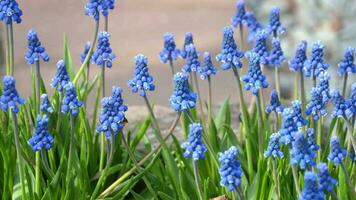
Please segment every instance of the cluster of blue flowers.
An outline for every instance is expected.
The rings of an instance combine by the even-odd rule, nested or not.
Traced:
[[[15,113],[17,113],[19,112],[19,108],[17,104],[24,104],[25,102],[25,100],[19,96],[15,84],[15,78],[11,76],[4,76],[3,81],[3,88],[2,94],[0,97],[0,108],[5,112],[7,112],[9,108],[10,109]]]
[[[190,44],[186,46],[185,45],[186,59],[186,63],[183,67],[182,71],[185,72],[198,72],[200,69],[200,63],[198,58],[199,54],[194,45],[195,44]]]
[[[318,77],[319,75],[322,71],[326,71],[328,69],[329,65],[324,62],[324,46],[320,41],[316,41],[318,42],[313,43],[312,48],[310,59],[306,61],[303,69],[304,71],[305,76],[308,77],[312,76],[313,77]]]
[[[242,27],[242,25],[246,24],[246,16],[245,3],[241,0],[237,2],[236,7],[236,13],[231,20],[231,25],[235,27],[239,27],[238,26]]]
[[[246,12],[246,24],[249,30],[248,33],[248,40],[249,42],[253,42],[257,33],[258,32],[263,29],[263,27],[261,23],[257,20],[254,13],[252,12]]]
[[[280,142],[280,138],[281,136],[279,132],[277,132],[270,135],[270,136],[267,150],[264,153],[264,157],[282,158],[284,155],[283,151],[280,150],[281,143]]]
[[[138,93],[142,96],[146,96],[146,91],[153,91],[155,90],[155,86],[153,82],[153,77],[149,74],[148,67],[148,61],[147,57],[142,54],[138,54],[134,59],[135,65],[134,77],[133,79],[128,81],[128,84],[133,92],[135,93],[140,92]]]
[[[98,21],[100,17],[100,13],[105,17],[109,15],[109,11],[110,9],[114,9],[116,0],[88,0],[87,4],[85,6],[85,14],[89,16],[94,18],[97,22]]]
[[[180,52],[177,48],[176,50],[176,45],[174,39],[174,35],[171,33],[168,32],[164,34],[164,47],[160,53],[159,52],[160,60],[164,63],[166,63],[168,61],[172,62],[170,61],[176,60],[180,53]],[[183,48],[185,49],[185,45]]]
[[[194,161],[195,161],[206,158],[205,157],[205,152],[208,150],[203,142],[202,137],[203,128],[201,124],[195,123],[193,123],[189,125],[189,133],[187,142],[182,143],[182,147],[185,151],[184,152],[184,157],[188,158],[192,157]]]
[[[292,143],[292,148],[290,152],[291,156],[291,164],[293,165],[297,165],[302,169],[306,169],[310,170],[315,164],[316,150],[320,149],[319,148],[318,146],[316,149],[315,142],[313,142],[313,138],[308,138],[308,139],[305,137],[303,132],[297,132],[294,136],[294,140]],[[312,144],[310,147],[310,139]]]
[[[18,4],[16,0],[3,0],[1,1],[0,2],[0,20],[2,21],[6,24],[10,24],[14,22],[19,23],[21,23],[22,10],[20,9]]]
[[[285,61],[285,57],[281,47],[280,40],[276,38],[273,38],[272,43],[272,49],[269,56],[269,64],[274,66],[275,67],[280,67],[283,63]]]
[[[307,42],[305,41],[301,41],[298,45],[295,53],[291,60],[289,60],[289,69],[292,71],[299,71],[303,70],[303,68],[307,59],[306,50],[307,52]]]
[[[170,104],[173,109],[178,112],[179,111],[185,111],[191,108],[194,108],[196,104],[197,94],[193,92],[190,91],[188,80],[188,74],[179,72],[174,75],[173,79],[175,84],[174,91],[170,98]]]
[[[345,50],[344,58],[338,65],[338,74],[341,75],[345,75],[347,73],[356,73],[356,66],[354,62],[355,48],[349,47]]]
[[[325,196],[321,188],[320,187],[318,179],[318,175],[315,173],[310,171],[306,171],[304,175],[304,188],[299,199],[300,200],[324,200],[325,198]]]
[[[42,58],[43,61],[48,62],[50,58],[44,47],[42,46],[40,41],[36,32],[32,30],[31,29],[28,33],[27,37],[28,43],[28,50],[25,56],[25,58],[27,61],[27,63],[31,65],[38,61]]]
[[[54,111],[50,102],[47,94],[42,94],[41,97],[40,111],[44,113],[53,113],[53,111]]]
[[[104,64],[107,68],[111,68],[112,66],[112,62],[116,57],[117,56],[113,53],[111,48],[109,38],[110,40],[110,34],[107,32],[103,31],[99,33],[98,38],[98,42],[96,51],[92,54],[91,61],[92,64],[96,64],[102,67],[104,67]]]
[[[331,177],[331,176],[326,163],[319,163],[317,166],[318,176],[319,178],[320,188],[324,191],[330,192],[333,191],[334,186],[336,186],[338,181]]]
[[[105,133],[106,137],[109,139],[112,135],[115,136],[121,131],[124,126],[125,120],[125,112],[127,111],[128,107],[124,104],[122,96],[122,89],[114,86],[112,89],[112,95],[109,97],[104,97],[101,101],[102,109],[99,120],[99,124],[97,128],[97,132],[101,132]]]
[[[69,82],[69,83],[65,85],[65,93],[64,97],[62,101],[61,110],[62,113],[66,113],[70,112],[70,114],[74,117],[78,116],[79,108],[83,106],[83,102],[79,101],[76,93],[75,86],[72,82]]]
[[[252,51],[258,54],[260,61],[261,64],[265,65],[269,64],[269,54],[267,46],[267,40],[269,35],[268,33],[265,29],[261,29],[263,30],[258,31],[255,36],[256,41],[255,42]]]
[[[282,113],[284,109],[284,107],[283,107],[281,102],[280,102],[278,94],[276,90],[272,90],[271,93],[270,101],[270,105],[267,106],[265,110],[267,114],[268,113],[274,112],[277,113]]]
[[[66,67],[65,63],[63,60],[59,60],[57,63],[57,71],[53,79],[52,80],[51,86],[54,87],[56,87],[59,92],[62,92],[67,84],[71,81],[70,80]]]
[[[331,90],[330,92],[332,103],[333,101],[334,107],[334,108],[332,112],[331,111],[331,115],[333,118],[338,117],[343,117],[350,118],[353,114],[351,110],[348,108],[350,108],[348,103],[342,96],[338,90]]]
[[[220,153],[219,154],[220,167],[219,171],[221,179],[220,183],[222,187],[223,186],[228,187],[226,188],[230,191],[236,190],[235,189],[240,186],[242,174],[243,174],[240,162],[237,159],[238,150],[235,146],[231,146],[227,151]]]
[[[193,40],[193,36],[191,32],[187,32],[185,35],[184,44],[182,48],[179,52],[179,55],[183,58],[185,59],[187,55],[186,48],[188,45],[193,44],[194,44]]]
[[[216,74],[217,73],[217,69],[214,66],[212,62],[211,56],[209,52],[205,52],[204,55],[204,61],[203,66],[199,68],[200,79],[201,78],[203,80],[209,79],[211,76]]]
[[[328,158],[334,165],[339,165],[341,164],[343,159],[346,157],[347,153],[346,149],[344,149],[341,145],[337,136],[332,136],[330,140],[330,152]]]
[[[46,114],[42,116],[38,115],[37,117],[37,121],[35,131],[33,135],[29,140],[28,143],[31,147],[33,151],[37,152],[38,151],[44,150],[48,150],[53,147],[54,140],[52,135],[51,134],[48,129],[48,122],[49,120]]]
[[[81,55],[80,60],[81,64],[83,64],[87,55],[88,54],[91,47],[91,42],[87,41],[85,44],[83,53]]]
[[[285,33],[286,30],[282,25],[280,21],[280,9],[276,7],[273,7],[270,12],[269,23],[268,28],[269,32],[273,33],[273,36],[276,37],[277,37],[278,34],[282,34]]]

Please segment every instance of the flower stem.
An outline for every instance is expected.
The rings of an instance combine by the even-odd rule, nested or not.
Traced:
[[[305,87],[304,84],[305,86],[304,81],[304,77],[302,69],[301,68],[299,72],[300,84],[300,95],[302,96],[300,96],[302,107],[301,105],[302,109],[302,113],[304,114],[304,110],[306,105]]]
[[[281,199],[280,198],[280,190],[279,183],[278,179],[279,181],[277,174],[277,168],[276,161],[273,157],[272,161],[273,171],[273,176],[275,184],[275,187],[277,195],[277,200]]]
[[[104,29],[107,33],[108,31],[108,16],[104,16]]]
[[[106,135],[102,134],[100,136],[101,141],[100,150],[100,155],[99,170],[101,171],[104,167],[105,150],[105,136]],[[102,94],[102,98],[106,97],[105,96],[105,69],[106,65],[105,62],[103,66],[101,66],[101,78]]]
[[[347,85],[348,75],[347,71],[344,76],[343,82],[342,95],[345,99]]]
[[[211,78],[209,75],[207,81],[208,79],[208,120],[210,121],[212,118],[212,91]]]
[[[356,148],[356,140],[354,136],[353,135],[353,131],[352,124],[348,121],[346,117],[344,117],[344,120],[348,130],[347,135],[348,133],[348,136],[351,140],[352,145],[355,150]]]
[[[300,74],[299,72],[295,74],[294,87],[294,99],[301,99],[299,95],[300,92],[298,92],[300,87],[299,86],[299,78]]]
[[[240,200],[244,200],[245,198],[244,197],[243,190],[242,192],[241,186],[237,188],[237,192],[240,199]]]
[[[85,109],[87,106],[87,99],[89,95],[88,92],[89,85],[90,73],[90,64],[88,61],[86,68],[87,69],[86,74],[85,86],[84,105]]]
[[[199,85],[197,77],[197,72],[193,72],[195,88],[198,95],[199,107],[200,112],[204,127],[206,128],[206,123],[205,116],[203,108],[202,100],[200,91],[199,86]]]
[[[169,59],[169,63],[171,70],[172,75],[173,77],[175,73],[173,61],[172,59]]]
[[[12,21],[11,23],[6,25],[6,30],[7,46],[6,53],[7,51],[6,68],[6,74],[9,75],[13,75],[14,69],[14,47],[13,34],[13,30]]]
[[[41,89],[41,78],[40,67],[40,63],[38,59],[35,64],[36,66],[36,100],[35,102],[37,103],[36,108],[37,114],[40,114],[40,105],[41,101],[40,103]]]
[[[73,158],[74,144],[75,141],[74,140],[75,123],[75,121],[74,116],[71,115],[70,118],[70,139],[69,150],[68,161],[68,165],[66,181],[68,184],[71,177],[72,163]]]
[[[36,152],[36,160],[35,177],[35,190],[37,197],[41,198],[41,176],[40,178],[41,174],[41,161],[40,152]]]
[[[243,30],[243,26],[241,23],[239,26],[240,43],[242,52],[244,49],[244,45]]]
[[[281,98],[281,94],[280,83],[279,68],[280,67],[275,67],[275,86],[279,97]]]
[[[356,197],[356,192],[351,180],[346,168],[343,162],[341,162],[340,165],[344,173],[348,186],[353,197]]]
[[[293,165],[291,166],[292,170],[293,178],[295,186],[297,193],[298,196],[300,196],[300,191],[298,179],[298,174],[296,166]]]
[[[200,187],[199,180],[199,176],[198,167],[196,161],[192,160],[192,162],[194,173],[195,183],[197,188],[198,194],[200,200],[203,200],[202,192]]]
[[[256,96],[257,98],[256,104],[258,115],[258,136],[259,148],[259,152],[262,156],[263,152],[264,140],[263,118],[262,114],[263,115],[261,107],[261,96],[259,92]]]
[[[168,148],[167,145],[164,140],[162,136],[161,130],[160,130],[157,119],[156,118],[152,108],[147,97],[148,96],[143,96],[145,103],[148,109],[150,114],[153,121],[154,130],[155,129],[157,130],[155,131],[154,132],[157,139],[163,147],[167,149]]]
[[[320,149],[318,152],[318,160],[321,161],[321,155],[323,147],[322,140],[322,134],[323,130],[322,132],[323,126],[323,118],[325,117],[321,116],[320,117],[320,118],[317,124],[318,125],[317,128],[317,144],[319,145]]]

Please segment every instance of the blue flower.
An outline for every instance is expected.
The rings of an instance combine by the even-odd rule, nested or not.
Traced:
[[[355,48],[348,47],[345,51],[344,58],[338,65],[338,74],[341,75],[341,76],[346,74],[347,73],[356,73],[356,66],[354,62]]]
[[[292,71],[298,71],[303,70],[303,68],[307,59],[306,50],[307,52],[307,42],[305,41],[301,41],[298,45],[297,49],[294,55],[290,61],[289,59],[289,69]]]
[[[42,58],[43,61],[48,62],[50,58],[45,49],[41,44],[41,42],[40,42],[36,32],[32,30],[31,29],[28,33],[27,37],[28,43],[28,50],[26,53],[25,58],[27,61],[27,63],[31,65],[38,61]]]
[[[318,88],[322,89],[321,90],[322,96],[322,100],[323,104],[327,104],[330,101],[331,97],[330,93],[329,84],[330,76],[327,71],[322,71],[319,75],[319,79]]]
[[[317,166],[318,176],[321,190],[329,192],[332,192],[335,185],[336,186],[338,181],[333,178],[331,176],[326,163],[319,163]]]
[[[351,87],[351,93],[349,99],[346,100],[346,103],[348,106],[347,110],[345,112],[349,114],[347,115],[354,116],[356,113],[356,83],[353,83]]]
[[[194,108],[196,104],[197,94],[193,92],[190,91],[188,80],[188,74],[179,72],[174,75],[173,81],[174,79],[174,91],[170,98],[170,104],[173,109],[178,112],[179,111],[185,111],[189,109]]]
[[[94,18],[97,22],[98,21],[100,17],[100,13],[104,16],[108,16],[109,14],[109,9],[114,9],[116,0],[88,0],[87,4],[85,6],[85,14],[89,16]]]
[[[316,121],[319,120],[320,116],[324,116],[327,114],[326,105],[323,101],[323,98],[321,88],[317,87],[313,87],[311,91],[311,98],[309,102],[306,106],[305,114],[308,115],[306,116],[312,115],[314,120]]]
[[[319,144],[318,146],[315,139],[314,129],[312,128],[308,128],[306,132],[306,136],[309,148],[312,151],[318,151],[320,148]]]
[[[101,114],[99,120],[99,124],[97,128],[97,132],[104,132],[108,140],[111,136],[112,133],[115,137],[117,135],[119,131],[121,131],[124,126],[125,120],[125,112],[127,111],[128,107],[124,104],[122,96],[122,89],[119,87],[115,87],[115,85],[112,89],[112,95],[109,97],[104,97],[101,101],[102,109]]]
[[[87,55],[88,54],[91,47],[91,42],[87,41],[85,44],[83,53],[81,54],[80,63],[83,64]]]
[[[166,63],[167,61],[171,61],[170,62],[177,59],[177,58],[180,53],[178,49],[176,49],[176,45],[174,39],[174,35],[171,33],[168,32],[164,34],[164,46],[161,52],[159,53],[160,59],[163,63]]]
[[[291,164],[293,165],[297,165],[302,169],[309,169],[315,165],[315,160],[316,154],[315,145],[310,146],[308,140],[304,135],[303,132],[297,132],[294,136],[294,140],[292,143],[292,148],[290,152],[291,154]]]
[[[239,26],[243,26],[241,25],[246,24],[246,17],[245,4],[243,0],[239,0],[236,5],[236,14],[232,17],[231,21],[231,25],[235,27]]]
[[[267,150],[264,153],[264,157],[282,158],[284,156],[283,151],[280,150],[281,143],[280,142],[280,133],[277,132],[270,135],[268,146]]]
[[[65,86],[70,82],[70,78],[69,78],[65,64],[66,63],[62,60],[59,60],[57,63],[57,71],[53,79],[52,80],[51,86],[53,87],[57,87],[57,90],[61,92],[62,92]]]
[[[105,65],[107,68],[111,68],[112,66],[112,62],[116,57],[116,56],[112,51],[111,46],[110,48],[110,43],[109,38],[110,40],[110,35],[108,32],[102,31],[101,31],[98,36],[98,42],[96,51],[92,54],[91,61],[92,64],[96,63],[98,65],[102,67]]]
[[[294,112],[294,120],[297,126],[300,127],[306,126],[308,123],[308,121],[304,118],[302,113],[301,102],[297,100],[296,100],[292,102],[292,108]]]
[[[16,88],[15,83],[16,82],[14,77],[10,76],[4,76],[3,80],[3,84],[2,89],[3,89],[2,94],[0,97],[0,108],[5,112],[7,112],[9,108],[14,112],[18,114],[19,108],[17,104],[24,104],[25,102],[25,100],[19,96],[19,95]]]
[[[273,7],[270,12],[269,23],[268,28],[269,32],[273,33],[274,37],[278,36],[277,35],[277,34],[281,34],[285,33],[286,30],[282,25],[280,21],[280,9],[276,7]]]
[[[20,9],[18,4],[17,1],[13,0],[4,0],[0,1],[0,20],[4,22],[6,24],[10,24],[14,21],[17,23],[21,23],[22,10]]]
[[[258,32],[263,29],[263,27],[261,23],[257,20],[253,12],[246,12],[246,23],[249,30],[248,33],[248,40],[249,42],[253,42],[257,33]]]
[[[330,160],[334,165],[338,165],[342,163],[342,160],[346,157],[347,153],[347,150],[342,147],[337,136],[332,136],[330,140],[330,152],[328,156],[328,160]]]
[[[83,106],[83,102],[82,102],[78,100],[75,88],[75,85],[71,82],[69,82],[65,87],[65,93],[64,97],[62,101],[61,110],[62,113],[66,113],[70,112],[71,115],[75,117],[77,116],[79,111],[78,109]]]
[[[47,115],[43,115],[42,118],[39,114],[37,117],[37,121],[35,131],[33,135],[28,141],[28,143],[31,147],[33,151],[37,152],[43,150],[48,150],[52,148],[53,146],[54,141],[53,137],[49,131],[48,128],[48,123],[49,119],[48,119]]]
[[[199,68],[200,70],[199,69],[200,78],[203,80],[209,79],[211,76],[216,74],[217,73],[217,69],[215,67],[212,62],[210,53],[209,52],[205,52],[204,55],[204,62],[203,66]]]
[[[226,151],[222,153],[219,153],[219,157],[220,165],[219,173],[221,178],[220,183],[221,186],[226,186],[229,191],[233,191],[234,190],[241,185],[241,178],[243,173],[242,170],[240,162],[237,159],[238,149],[234,146],[231,147]]]
[[[233,36],[234,32],[230,26],[224,27],[223,34],[222,49],[220,53],[216,56],[216,60],[220,62],[222,62],[221,68],[224,70],[228,70],[232,68],[233,67],[240,68],[242,67],[242,63],[240,60],[244,55],[242,51],[238,50]]]
[[[138,91],[141,96],[146,96],[146,91],[153,91],[155,90],[155,86],[153,82],[153,77],[149,74],[148,67],[148,61],[147,57],[142,54],[138,54],[134,59],[135,63],[134,79],[128,81],[128,84],[132,91],[132,92],[137,93]]]
[[[312,48],[310,59],[305,62],[303,70],[306,77],[310,77],[310,76],[314,77],[318,77],[320,73],[320,72],[325,71],[328,69],[329,65],[324,62],[324,46],[320,41],[316,41],[318,42],[313,43]]]
[[[276,67],[280,67],[285,60],[285,57],[281,47],[280,40],[276,38],[273,38],[272,43],[272,48],[271,52],[269,56],[269,63],[270,65],[274,65]]]
[[[333,101],[334,107],[334,108],[332,112],[331,111],[331,115],[333,118],[338,117],[344,117],[349,118],[354,115],[350,109],[350,107],[349,102],[345,101],[345,100],[342,96],[338,90],[331,90],[330,92],[332,103]]]
[[[284,108],[283,107],[279,99],[278,94],[276,91],[277,90],[272,90],[271,93],[270,101],[270,105],[267,106],[265,110],[267,114],[268,113],[274,112],[278,113],[282,113]]]
[[[267,43],[268,33],[265,31],[267,30],[262,29],[256,33],[256,40],[254,45],[252,51],[258,54],[260,58],[260,63],[264,65],[270,64],[269,63],[269,55],[267,47]]]
[[[186,55],[186,63],[183,67],[182,71],[185,72],[197,72],[199,69],[200,71],[200,63],[198,59],[199,53],[196,49],[194,45],[195,44],[190,44],[185,47]]]
[[[319,182],[318,181],[318,177],[316,173],[310,171],[306,171],[304,175],[304,187],[302,192],[299,198],[299,200],[324,200],[325,198],[325,196],[323,192],[320,188]]]
[[[42,94],[41,97],[40,111],[44,113],[53,113],[53,109],[51,104],[50,102],[47,94]]]
[[[187,55],[187,54],[186,50],[185,50],[188,45],[193,44],[194,44],[193,40],[193,36],[191,32],[187,32],[185,35],[185,38],[183,47],[180,51],[180,56],[185,59]]]
[[[189,158],[192,157],[194,161],[195,161],[206,158],[205,157],[205,153],[207,150],[207,149],[203,142],[202,137],[203,128],[202,128],[201,124],[197,123],[192,123],[194,124],[190,124],[189,129],[188,141],[187,141],[182,144],[182,148],[186,151],[184,151],[184,156],[185,158]]]
[[[260,64],[259,61],[260,57],[254,52],[248,52],[247,51],[246,56],[249,60],[249,67],[247,73],[241,77],[241,80],[245,83],[244,88],[246,90],[250,90],[255,95],[257,95],[260,89],[266,88],[269,86],[268,85],[267,81],[260,68]]]

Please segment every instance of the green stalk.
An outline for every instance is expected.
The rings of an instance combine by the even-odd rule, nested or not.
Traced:
[[[277,167],[275,158],[272,158],[273,174],[273,176],[275,184],[275,188],[277,195],[277,200],[281,199],[280,192],[279,180],[277,174]]]
[[[244,200],[245,199],[244,196],[243,192],[240,186],[239,188],[238,186],[237,191],[238,195],[240,199],[240,200]]]
[[[36,152],[36,159],[35,176],[35,190],[37,197],[41,198],[41,176],[40,178],[41,174],[41,161],[40,152]]]
[[[354,197],[353,199],[355,199],[356,195],[356,192],[349,175],[345,166],[343,162],[341,162],[340,165],[344,173],[349,189],[352,194],[353,198]]]
[[[106,135],[102,134],[100,136],[101,141],[100,150],[100,155],[99,170],[101,171],[104,167],[105,148],[105,136]],[[102,98],[106,97],[105,96],[105,71],[106,63],[104,63],[104,64],[101,68],[101,78],[102,94]]]
[[[168,149],[167,145],[164,140],[156,118],[152,108],[147,97],[148,96],[145,96],[143,97],[147,108],[148,108],[150,115],[153,121],[153,125],[156,130],[157,131],[152,131],[154,132],[157,139],[163,147],[163,148]]]
[[[262,114],[263,115],[261,107],[261,96],[259,92],[256,96],[257,98],[256,104],[258,115],[258,134],[259,152],[261,156],[262,156],[264,148],[264,139],[263,118]]]
[[[298,85],[299,87],[299,78],[300,80],[299,75],[301,74],[297,73],[295,74],[294,87],[294,99],[302,99],[298,97],[300,97],[298,93],[299,89]]]
[[[293,165],[291,166],[292,170],[293,178],[295,186],[297,193],[298,196],[300,196],[300,189],[298,179],[298,174],[296,166]]]
[[[198,167],[196,161],[192,160],[192,162],[194,173],[195,183],[197,188],[198,194],[199,199],[202,200],[203,200],[203,197],[199,182],[199,176]]]
[[[352,145],[355,150],[356,150],[356,140],[354,136],[353,135],[353,129],[351,123],[346,119],[348,118],[344,117],[344,120],[348,130],[347,135],[348,133],[348,136],[351,140]]]
[[[323,130],[322,132],[323,126],[323,118],[325,117],[321,116],[320,117],[319,122],[316,124],[318,125],[317,128],[317,144],[319,145],[320,149],[318,152],[318,160],[321,161],[321,154],[323,149],[322,138],[322,134]]]
[[[300,92],[301,98],[300,96],[302,107],[302,112],[304,115],[304,112],[306,104],[305,86],[304,85],[304,77],[302,69],[301,68],[299,72],[300,84]]]
[[[347,85],[348,75],[347,71],[344,76],[343,82],[342,95],[345,99]]]
[[[280,67],[275,67],[275,86],[279,97],[281,98],[281,94],[280,83],[279,68]]]
[[[104,29],[107,33],[108,31],[108,16],[104,16]]]
[[[88,62],[86,67],[87,71],[86,73],[85,88],[84,103],[84,107],[87,108],[87,97],[89,96],[88,91],[89,82],[90,74],[90,63]]]
[[[9,25],[10,37],[11,51],[10,49],[11,57],[10,55],[11,59],[11,73],[13,76],[14,72],[14,43],[13,30],[13,26],[12,21]]]
[[[239,26],[239,31],[240,39],[241,45],[240,43],[241,47],[242,52],[244,50],[244,46],[243,31],[243,26],[241,23]]]
[[[37,114],[40,114],[40,104],[41,88],[41,78],[40,67],[40,63],[38,59],[35,64],[36,66],[36,100],[35,102],[37,103],[36,108]]]
[[[74,116],[70,115],[70,142],[69,147],[68,164],[67,174],[66,181],[68,185],[71,177],[72,163],[73,158],[74,144],[75,141],[74,140],[75,125],[75,121]]]
[[[212,91],[211,78],[212,77],[208,76],[208,120],[210,121],[212,118]]]
[[[206,130],[206,122],[205,115],[204,113],[202,100],[200,91],[197,77],[197,72],[193,72],[193,76],[194,80],[195,88],[198,95],[199,107],[200,112],[203,123],[203,124]]]
[[[175,75],[174,65],[173,64],[173,60],[171,59],[169,59],[169,64],[171,69],[172,77]]]
[[[7,51],[6,68],[6,74],[9,75],[13,75],[14,67],[14,49],[13,32],[13,28],[12,21],[11,23],[6,25],[6,30],[7,46],[6,53]]]

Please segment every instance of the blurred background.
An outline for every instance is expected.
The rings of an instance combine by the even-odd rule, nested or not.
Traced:
[[[220,49],[223,27],[230,24],[230,20],[236,10],[236,0],[117,0],[116,7],[109,15],[109,31],[111,35],[111,43],[113,50],[117,56],[112,68],[107,72],[107,91],[113,85],[117,85],[123,88],[125,92],[124,97],[127,105],[140,105],[144,103],[136,94],[131,94],[127,86],[127,81],[131,78],[133,71],[133,57],[140,52],[149,57],[150,70],[155,79],[156,91],[150,94],[150,98],[155,104],[168,105],[172,89],[171,73],[168,65],[160,62],[158,54],[163,45],[163,33],[172,32],[175,36],[177,47],[182,48],[185,32],[192,32],[194,36],[194,41],[201,54],[205,51],[209,51],[215,56]],[[330,66],[333,76],[332,82],[337,88],[342,86],[336,83],[342,79],[337,77],[335,71],[338,61],[342,58],[345,47],[349,46],[356,47],[356,0],[315,0],[311,1],[301,0],[244,0],[248,10],[253,10],[260,21],[265,25],[268,21],[269,10],[274,6],[281,7],[281,20],[288,32],[282,37],[282,47],[288,59],[294,53],[296,45],[302,38],[310,43],[320,39],[326,46],[326,59]],[[14,26],[15,40],[15,75],[17,79],[17,86],[24,97],[30,95],[31,66],[27,65],[24,58],[27,43],[26,36],[29,29],[37,31],[40,38],[51,58],[50,62],[41,64],[42,75],[48,88],[56,69],[56,62],[63,57],[63,35],[67,35],[73,60],[77,70],[79,66],[79,59],[84,47],[85,42],[92,39],[94,20],[84,14],[85,0],[36,0],[26,1],[18,1],[24,14],[22,18],[23,22]],[[227,97],[231,95],[231,100],[236,101],[234,80],[231,72],[220,72],[213,79],[213,97],[215,102],[221,102]],[[287,98],[292,88],[294,74],[289,71],[286,63],[281,77],[283,94]],[[1,36],[0,45],[0,65],[4,68],[4,60],[5,36],[3,23],[0,27]],[[272,73],[267,71],[269,83],[274,86]],[[201,90],[206,94],[206,83],[200,82]],[[184,62],[180,59],[174,65],[180,69]],[[92,70],[94,75],[99,72],[98,67],[92,64]],[[239,38],[236,31],[236,41]],[[215,67],[220,67],[217,62]]]

